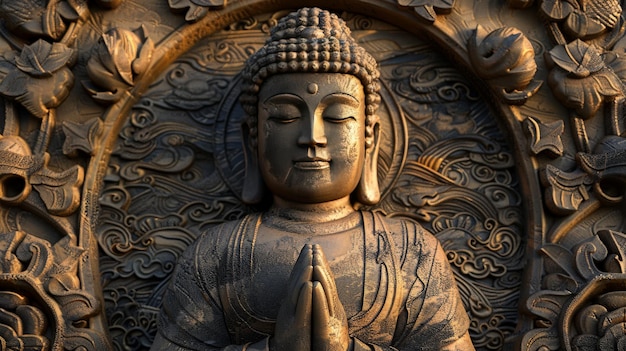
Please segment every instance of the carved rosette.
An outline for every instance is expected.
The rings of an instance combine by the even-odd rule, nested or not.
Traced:
[[[81,289],[80,282],[76,274],[77,266],[84,256],[85,252],[72,244],[68,236],[54,244],[21,231],[0,234],[0,343],[4,349],[15,350],[73,350],[81,348],[85,350],[106,350],[108,343],[105,336],[89,328],[89,318],[99,312],[99,301]]]
[[[542,290],[532,295],[527,301],[526,306],[529,311],[538,317],[535,322],[537,328],[526,334],[523,343],[529,350],[536,350],[542,347],[548,350],[621,350],[626,344],[626,333],[624,315],[626,308],[626,301],[623,288],[626,283],[626,234],[609,230],[602,230],[592,237],[570,249],[558,244],[549,244],[540,249],[545,258],[546,273],[542,280]]]

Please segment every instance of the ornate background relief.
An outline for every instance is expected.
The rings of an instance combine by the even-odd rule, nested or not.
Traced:
[[[207,227],[256,211],[240,202],[244,164],[240,127],[244,113],[238,102],[240,72],[247,57],[263,44],[273,23],[293,8],[312,5],[329,8],[345,19],[358,42],[379,61],[382,77],[382,101],[380,113],[383,137],[378,166],[382,200],[373,210],[418,221],[442,241],[471,321],[470,333],[477,350],[622,350],[626,344],[626,201],[626,140],[624,106],[626,87],[626,46],[623,4],[617,0],[460,0],[356,0],[343,2],[178,0],[70,0],[26,1],[0,1],[0,346],[10,350],[148,350],[154,337],[162,295],[178,256]]]

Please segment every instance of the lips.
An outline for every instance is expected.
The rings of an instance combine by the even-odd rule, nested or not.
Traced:
[[[296,168],[302,170],[320,170],[325,169],[330,167],[330,162],[329,160],[319,159],[308,159],[304,160],[300,160],[294,161],[294,168]]]

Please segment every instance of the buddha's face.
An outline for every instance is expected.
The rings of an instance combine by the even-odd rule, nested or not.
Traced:
[[[365,113],[364,90],[359,79],[351,75],[332,73],[293,73],[270,76],[262,85],[259,93],[258,118],[258,149],[259,165],[262,177],[271,192],[282,199],[302,203],[320,203],[339,199],[350,195],[358,184],[363,168],[365,148]]]

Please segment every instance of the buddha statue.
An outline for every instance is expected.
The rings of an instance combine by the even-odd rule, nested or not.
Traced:
[[[474,350],[468,334],[469,322],[445,254],[436,238],[412,221],[384,217],[381,213],[357,210],[358,205],[374,205],[380,198],[377,176],[377,153],[380,133],[376,110],[380,101],[377,63],[352,37],[345,23],[334,14],[315,8],[304,8],[281,19],[262,48],[250,57],[243,72],[242,104],[248,116],[246,123],[247,149],[243,200],[253,203],[271,195],[271,206],[267,211],[222,224],[205,232],[181,256],[163,301],[158,333],[151,350],[266,350],[279,351],[312,350],[352,351],[365,350]]]

